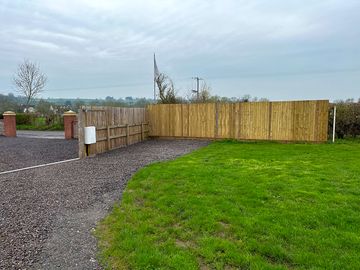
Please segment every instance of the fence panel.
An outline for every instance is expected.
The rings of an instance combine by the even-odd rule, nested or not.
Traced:
[[[209,138],[229,138],[249,140],[267,140],[290,141],[308,141],[319,142],[327,140],[328,118],[328,110],[329,102],[326,100],[319,100],[315,101],[262,102],[223,103],[193,104],[173,104],[149,105],[147,109],[150,128],[150,136],[161,137]]]
[[[271,115],[271,124],[270,139],[275,140],[280,140],[278,141],[293,139],[293,134],[294,130],[293,125],[293,118],[294,102],[272,102]]]
[[[125,108],[115,107],[85,106],[79,111],[78,120],[79,153],[80,158],[90,155],[97,154],[145,140],[148,136],[149,131],[148,128],[147,113],[145,112],[145,108]],[[96,144],[90,145],[87,150],[84,141],[84,133],[83,128],[87,126],[96,126]]]
[[[234,134],[240,134],[237,136],[232,136],[231,138],[241,139],[258,140],[269,140],[269,116],[270,102],[248,102],[246,103],[233,104],[240,109],[234,111],[234,119],[238,122],[239,130]]]

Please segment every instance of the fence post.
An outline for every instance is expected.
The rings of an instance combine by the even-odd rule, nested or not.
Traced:
[[[336,127],[336,112],[337,114],[336,108],[337,110],[336,106],[334,106],[333,115],[333,131],[332,138],[332,142],[335,143]]]
[[[16,113],[15,113],[11,111],[7,111],[3,113],[4,121],[4,136],[9,137],[16,137]]]
[[[84,135],[85,117],[85,112],[81,109],[79,109],[78,120],[78,132],[79,154],[79,158],[83,158],[86,157],[86,151],[84,141]]]
[[[218,124],[219,116],[219,107],[218,109],[219,105],[217,101],[215,104],[215,134],[214,134],[216,139],[217,137],[218,139],[218,132],[219,122]]]
[[[272,138],[272,102],[269,102],[269,123],[268,130],[269,128],[268,133],[268,140],[271,140]]]
[[[111,146],[110,135],[110,127],[111,126],[107,125],[107,140],[108,150],[111,150]]]
[[[126,145],[129,145],[129,124],[126,124]]]
[[[145,140],[144,139],[144,125],[145,124],[141,123],[141,141]]]

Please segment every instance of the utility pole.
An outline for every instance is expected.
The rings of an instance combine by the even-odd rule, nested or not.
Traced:
[[[196,80],[196,90],[192,90],[192,92],[197,94],[197,100],[199,100],[199,81],[204,79],[197,77],[193,77],[192,79]]]

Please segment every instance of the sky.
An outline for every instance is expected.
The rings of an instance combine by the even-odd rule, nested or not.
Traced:
[[[334,100],[360,97],[360,0],[220,0],[160,0],[152,1],[130,0],[64,0],[60,1],[44,0],[21,1],[17,0],[0,0],[0,94],[15,93],[12,78],[19,64],[25,59],[38,63],[49,79],[42,98],[104,98],[109,95],[117,98],[129,96],[151,98],[153,94],[153,54],[155,53],[159,70],[172,78],[180,96],[186,96],[195,85],[191,77],[200,76],[211,86],[212,95],[240,97],[246,94],[276,100],[325,99]]]

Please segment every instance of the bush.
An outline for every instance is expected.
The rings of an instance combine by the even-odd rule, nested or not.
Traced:
[[[353,102],[351,99],[346,101],[339,101],[333,104],[337,107],[336,122],[336,138],[356,137],[360,135],[360,102]],[[329,125],[329,132],[332,132],[333,124],[333,109],[330,110]]]
[[[16,124],[19,125],[31,125],[35,116],[31,114],[23,113],[20,113],[16,114]]]

